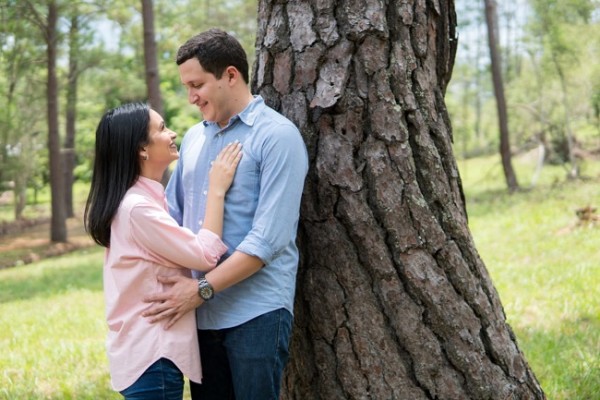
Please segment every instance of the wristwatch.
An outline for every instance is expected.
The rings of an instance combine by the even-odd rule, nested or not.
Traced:
[[[198,294],[204,301],[208,301],[214,297],[214,290],[212,286],[205,278],[202,278],[198,280]]]

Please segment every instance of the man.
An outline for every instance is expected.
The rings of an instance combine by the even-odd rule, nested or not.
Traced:
[[[229,250],[217,267],[198,279],[180,278],[163,278],[161,282],[174,284],[170,290],[150,296],[147,301],[156,303],[144,314],[153,322],[167,318],[167,328],[182,315],[196,306],[203,379],[202,385],[191,384],[192,399],[237,399],[278,400],[283,367],[287,363],[298,257],[298,250],[295,244],[301,195],[308,166],[306,149],[298,129],[287,119],[266,105],[261,97],[252,95],[248,86],[248,64],[245,52],[237,40],[221,30],[211,29],[188,40],[178,51],[177,58],[181,80],[188,91],[188,101],[199,108],[204,120],[186,133],[181,146],[180,157],[167,188],[167,196],[171,213],[178,222],[196,232],[201,228],[205,209],[210,163],[226,144],[238,140],[243,144],[243,154],[232,185],[225,199],[223,239]]]

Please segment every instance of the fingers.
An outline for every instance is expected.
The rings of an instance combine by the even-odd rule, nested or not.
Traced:
[[[223,161],[228,164],[237,164],[242,154],[241,150],[243,145],[237,140],[235,142],[227,144],[220,152],[216,159],[218,161]]]
[[[162,293],[157,293],[145,296],[143,299],[143,302],[148,303],[161,303],[169,299],[170,297],[164,292]]]
[[[142,316],[151,316],[156,315],[167,310],[171,308],[168,306],[166,301],[160,301],[148,306],[148,308],[142,312]]]
[[[183,277],[179,275],[167,276],[162,275],[158,275],[157,278],[158,281],[162,283],[169,284],[174,284],[180,281]]]
[[[172,315],[168,321],[166,323],[164,327],[165,330],[167,330],[175,324],[184,314],[182,313],[177,313],[173,315]]]
[[[148,322],[153,324],[160,321],[170,317],[173,313],[172,309],[168,309],[161,312],[148,318]]]

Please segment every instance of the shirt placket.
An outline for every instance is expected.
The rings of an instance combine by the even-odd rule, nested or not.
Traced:
[[[204,179],[201,195],[202,197],[200,213],[201,213],[202,217],[200,221],[200,228],[202,228],[204,220],[204,216],[206,211],[206,206],[207,198],[209,187],[209,183],[208,174],[212,166],[214,161],[221,150],[224,146],[225,140],[225,135],[227,128],[218,131],[214,136],[210,143],[209,152],[209,157],[210,161],[209,166],[209,170],[206,171],[206,179]]]

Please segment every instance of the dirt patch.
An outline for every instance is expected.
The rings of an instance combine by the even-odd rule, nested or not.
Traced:
[[[81,248],[94,246],[95,244],[85,231],[82,219],[79,217],[67,219],[68,243],[56,243],[50,241],[50,222],[48,218],[41,218],[34,220],[26,220],[9,223],[3,223],[0,229],[0,269],[12,267],[26,264],[50,257],[59,256]]]

